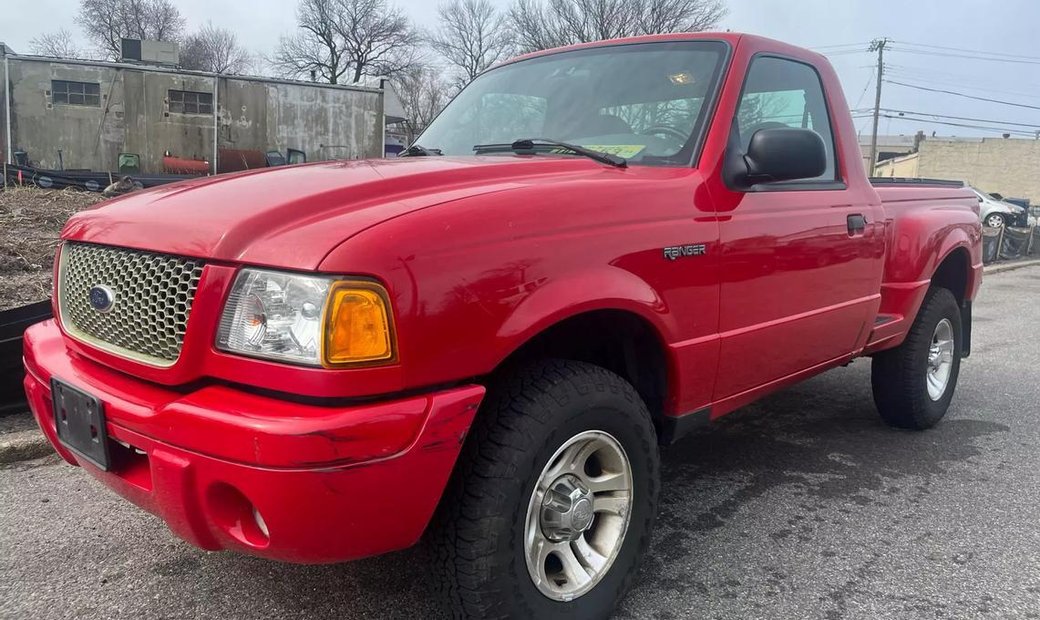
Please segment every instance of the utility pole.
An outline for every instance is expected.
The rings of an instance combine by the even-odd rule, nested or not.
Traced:
[[[883,56],[885,47],[889,41],[887,38],[873,40],[867,51],[877,51],[878,55],[877,76],[875,103],[873,114],[873,123],[870,154],[870,162],[869,177],[875,174],[877,154],[877,144],[878,126],[883,74],[884,69]]]

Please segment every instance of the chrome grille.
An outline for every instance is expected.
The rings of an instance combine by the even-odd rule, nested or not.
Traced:
[[[180,354],[192,305],[204,264],[200,260],[126,249],[71,242],[64,245],[60,257],[58,280],[58,298],[61,321],[66,330],[79,339],[105,350],[154,365],[167,366],[175,362]],[[106,288],[113,300],[110,309],[99,311],[91,302],[91,290],[96,287]]]

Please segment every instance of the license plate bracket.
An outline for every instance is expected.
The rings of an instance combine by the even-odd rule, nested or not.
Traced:
[[[110,465],[109,445],[106,428],[103,403],[97,398],[52,377],[51,381],[54,417],[58,438],[63,445],[106,472]]]

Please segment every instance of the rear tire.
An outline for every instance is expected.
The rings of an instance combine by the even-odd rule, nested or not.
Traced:
[[[655,514],[659,484],[659,460],[656,436],[649,412],[632,386],[620,377],[600,367],[581,362],[550,360],[519,368],[492,387],[478,415],[430,531],[429,546],[433,554],[441,592],[453,615],[459,618],[608,618],[625,592],[647,547]],[[562,499],[568,511],[558,513],[555,499]],[[576,567],[587,572],[578,579],[569,579]],[[587,567],[596,565],[604,567],[600,572]]]
[[[952,399],[959,373],[962,347],[961,314],[955,297],[948,289],[934,287],[929,290],[905,341],[898,347],[875,355],[872,364],[872,387],[875,404],[884,422],[898,428],[921,430],[932,427],[943,418]]]

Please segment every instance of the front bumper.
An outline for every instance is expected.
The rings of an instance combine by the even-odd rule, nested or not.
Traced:
[[[131,502],[161,517],[176,535],[205,550],[229,549],[288,562],[321,563],[344,561],[405,548],[418,541],[440,499],[485,388],[473,385],[388,402],[332,407],[301,404],[253,394],[222,385],[205,386],[186,393],[139,380],[70,353],[57,326],[51,320],[32,326],[24,335],[26,375],[24,385],[32,411],[46,437],[65,460],[84,469]],[[53,376],[102,400],[113,459],[110,470],[104,472],[64,447],[56,437],[50,385]]]

